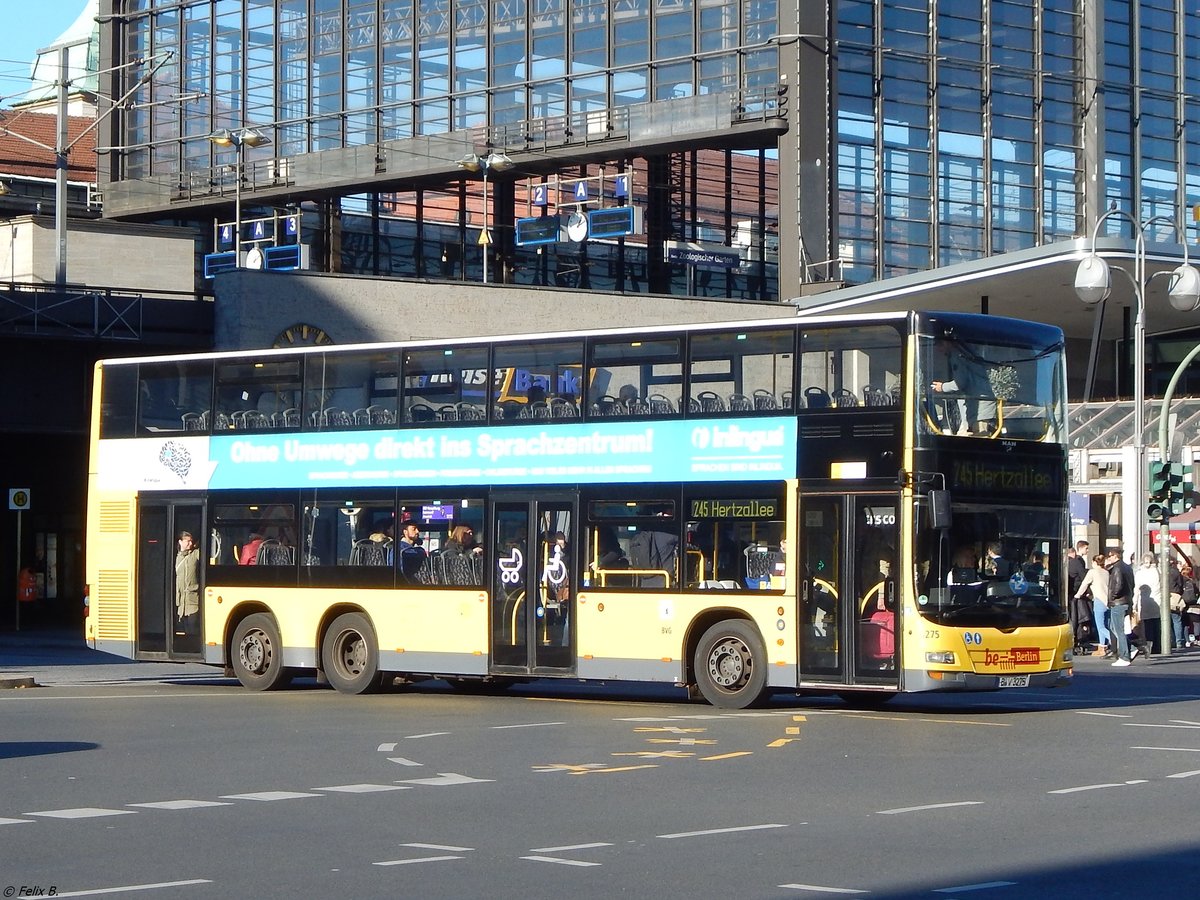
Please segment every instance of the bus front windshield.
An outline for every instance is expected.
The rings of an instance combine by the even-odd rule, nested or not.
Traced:
[[[1064,359],[1061,331],[989,316],[954,316],[946,314],[924,320],[917,342],[919,431],[926,434],[1062,443],[1066,441]]]
[[[1067,621],[1066,604],[1061,594],[1063,548],[1061,515],[1052,510],[955,504],[952,510],[953,527],[935,530],[924,526],[925,516],[921,516],[923,530],[916,570],[918,609],[927,620],[948,626],[1013,628],[1062,624]]]

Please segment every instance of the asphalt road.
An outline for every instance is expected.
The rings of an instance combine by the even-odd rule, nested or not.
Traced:
[[[1200,651],[1117,669],[1086,658],[1071,690],[899,698],[880,711],[854,709],[839,700],[780,696],[764,709],[733,713],[686,701],[675,690],[540,683],[493,698],[456,693],[437,681],[371,696],[345,697],[306,681],[278,694],[253,694],[205,667],[38,659],[19,664],[11,651],[0,657],[0,675],[24,665],[44,687],[0,691],[0,893],[154,898],[297,897],[539,898],[686,897],[1065,898],[1190,896],[1200,841]]]

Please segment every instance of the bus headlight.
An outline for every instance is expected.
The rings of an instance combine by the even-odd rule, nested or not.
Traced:
[[[927,663],[947,665],[953,665],[956,661],[954,651],[937,651],[935,652],[926,652],[925,657]]]

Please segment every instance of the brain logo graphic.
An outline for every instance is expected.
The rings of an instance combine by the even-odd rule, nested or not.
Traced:
[[[159,462],[178,476],[181,480],[185,480],[192,464],[191,455],[185,447],[174,441],[167,441],[162,447],[159,454]]]

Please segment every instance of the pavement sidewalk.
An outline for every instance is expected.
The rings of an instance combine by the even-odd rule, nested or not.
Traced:
[[[198,663],[158,662],[134,661],[91,649],[86,643],[81,630],[34,627],[20,631],[0,631],[0,689],[70,684],[153,681],[177,677],[191,679],[202,677],[221,679],[224,675],[220,669]]]

